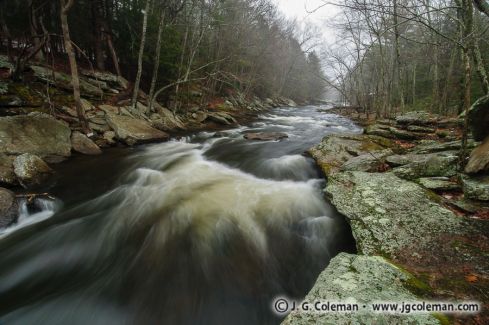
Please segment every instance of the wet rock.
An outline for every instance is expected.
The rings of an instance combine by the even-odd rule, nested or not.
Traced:
[[[80,153],[88,155],[98,155],[102,153],[101,149],[90,139],[85,135],[77,131],[75,131],[74,133],[73,131],[71,138],[73,150],[74,150]]]
[[[308,151],[327,176],[340,170],[341,168],[346,162],[354,157],[369,153],[370,152],[379,151],[393,146],[393,144],[390,140],[380,137],[369,135],[343,134],[345,135],[330,135],[323,138],[322,142]]]
[[[0,118],[0,153],[4,153],[10,155],[17,155],[25,153],[35,154],[49,162],[53,162],[58,161],[70,156],[71,148],[71,139],[70,141],[71,130],[66,124],[55,119],[49,115],[41,113],[31,113],[28,115],[22,115]]]
[[[423,111],[412,111],[414,112],[409,112],[400,116],[396,117],[396,123],[400,124],[401,125],[421,125],[419,126],[434,124],[439,120],[439,116],[431,114],[427,112]]]
[[[385,158],[390,155],[393,155],[393,151],[390,149],[384,149],[386,150],[374,151],[370,152],[350,159],[342,165],[341,170],[344,171],[354,171],[375,172],[379,172],[385,165]]]
[[[471,177],[465,176],[461,177],[463,188],[464,194],[466,198],[471,199],[482,201],[489,201],[489,175],[484,175],[476,177]]]
[[[469,126],[472,132],[473,136],[476,141],[481,141],[485,139],[489,134],[489,127],[488,129],[489,121],[489,95],[481,98],[474,103],[470,109],[468,113],[468,118]]]
[[[379,255],[395,257],[405,253],[405,249],[409,246],[409,252],[415,254],[429,249],[436,238],[447,233],[455,234],[460,232],[462,228],[461,221],[453,212],[432,201],[427,191],[416,184],[399,178],[392,173],[343,172],[329,177],[326,193],[331,199],[334,206],[349,219],[359,252],[369,255]]]
[[[415,140],[420,138],[424,135],[416,133],[399,129],[392,127],[391,128],[390,126],[389,131],[395,138],[403,140]]]
[[[71,81],[71,76],[61,72],[57,71],[53,72],[51,69],[39,66],[31,66],[31,68],[34,72],[34,76],[40,80],[46,82],[48,82],[58,88],[70,91],[73,89]],[[103,96],[103,91],[99,88],[89,83],[81,78],[80,81],[80,91],[83,97],[84,96],[100,98]]]
[[[288,138],[288,135],[284,133],[280,132],[262,132],[258,133],[245,133],[244,138],[248,140],[269,141],[278,141],[283,139]]]
[[[13,163],[14,168],[14,172],[18,179],[20,183],[23,187],[28,188],[38,186],[42,184],[54,172],[41,158],[37,156],[32,154],[27,153],[16,157]]]
[[[17,184],[17,180],[14,171],[13,162],[15,158],[15,156],[10,156],[2,154],[0,154],[0,184],[15,185]]]
[[[472,152],[470,156],[469,162],[467,164],[465,168],[465,172],[469,174],[473,174],[478,173],[484,171],[489,171],[489,135],[482,144],[475,148]]]
[[[458,165],[458,156],[451,153],[438,153],[440,154],[426,155],[426,159],[418,161],[411,162],[403,166],[394,168],[393,171],[398,177],[411,180],[418,178],[429,177],[451,177],[457,175]]]
[[[460,188],[459,184],[456,182],[452,181],[448,178],[444,177],[430,177],[426,178],[420,178],[418,181],[419,184],[428,189],[435,191],[445,191],[456,190]]]
[[[115,132],[117,138],[129,145],[133,145],[139,143],[155,141],[163,141],[169,139],[169,135],[162,131],[155,129],[147,122],[142,120],[129,117],[111,114],[107,114],[106,116],[108,124]]]
[[[374,313],[367,310],[362,310],[364,305],[380,301],[412,301],[421,300],[413,292],[429,288],[407,272],[392,264],[384,258],[377,256],[363,256],[341,253],[332,259],[329,265],[319,276],[314,286],[303,301],[313,304],[318,301],[358,303],[361,312],[345,313],[329,313],[294,311],[288,316],[282,324],[287,325],[328,324],[432,324],[439,324],[438,319],[429,314],[418,314],[402,315]]]
[[[413,132],[424,133],[435,133],[436,131],[436,129],[434,128],[419,126],[415,125],[410,125],[405,128],[409,131]]]
[[[17,221],[19,214],[19,209],[16,198],[14,193],[4,188],[0,188],[0,229],[9,226]]]

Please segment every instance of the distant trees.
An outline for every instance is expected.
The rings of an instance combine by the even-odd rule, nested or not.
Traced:
[[[150,97],[166,103],[174,109],[184,107],[194,83],[197,79],[203,90],[202,101],[231,90],[247,95],[255,94],[263,97],[286,96],[299,101],[313,100],[322,96],[325,80],[318,57],[314,52],[313,35],[308,35],[292,22],[286,20],[278,12],[272,0],[61,0],[57,1],[33,0],[26,1],[14,0],[0,2],[0,49],[9,54],[12,60],[19,56],[21,46],[28,44],[31,50],[39,46],[37,58],[51,65],[68,55],[75,85],[77,65],[87,65],[87,59],[99,70],[107,69],[125,77],[135,84],[131,103],[135,105],[140,88],[150,93]]]
[[[489,30],[488,2],[483,0],[342,0],[334,3],[342,8],[341,20],[335,25],[342,36],[337,46],[326,51],[330,68],[335,73],[334,86],[341,93],[345,100],[353,105],[374,108],[379,115],[389,115],[407,106],[411,109],[422,108],[444,114],[461,112],[469,107],[474,100],[489,91],[487,72],[489,55],[489,47],[487,34]],[[472,78],[475,72],[479,78]]]

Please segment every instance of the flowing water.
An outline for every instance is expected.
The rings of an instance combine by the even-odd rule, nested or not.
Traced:
[[[0,323],[11,324],[277,324],[281,320],[271,311],[271,302],[275,296],[303,297],[332,257],[339,252],[353,250],[351,233],[344,220],[324,198],[322,192],[325,182],[312,160],[302,154],[328,133],[355,132],[360,131],[352,122],[336,115],[317,112],[317,107],[275,109],[262,116],[255,124],[218,133],[202,132],[179,140],[129,149],[113,149],[99,157],[78,157],[58,166],[58,175],[49,191],[60,200],[55,202],[39,200],[35,212],[22,203],[20,223],[0,233]],[[243,132],[284,131],[290,138],[280,141],[259,142],[244,140]]]

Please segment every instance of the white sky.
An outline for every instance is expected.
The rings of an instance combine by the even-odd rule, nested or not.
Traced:
[[[329,24],[340,11],[338,8],[332,5],[327,5],[317,10],[315,10],[325,3],[321,0],[274,0],[278,7],[288,19],[292,19],[296,18],[299,22],[309,22],[319,27],[323,33],[326,42],[330,43],[334,42],[335,37],[334,30],[327,25]]]

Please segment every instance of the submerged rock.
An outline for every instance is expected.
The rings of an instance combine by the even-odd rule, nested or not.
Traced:
[[[411,291],[420,291],[428,287],[407,272],[392,264],[384,258],[377,256],[361,256],[342,253],[332,259],[329,265],[319,276],[317,282],[305,298],[303,302],[309,302],[313,307],[315,302],[321,301],[326,302],[346,302],[359,304],[359,311],[351,313],[335,312],[317,312],[312,309],[308,312],[302,311],[293,311],[282,324],[286,325],[319,324],[431,324],[440,324],[436,317],[430,314],[418,314],[400,315],[384,313],[375,313],[369,309],[369,304],[381,301],[397,302],[421,300]]]
[[[344,214],[350,222],[354,236],[357,242],[357,248],[361,253],[371,255],[376,254],[394,256],[401,254],[410,245],[409,251],[413,253],[426,249],[433,243],[435,237],[440,236],[445,233],[457,233],[461,226],[461,221],[454,213],[432,201],[427,191],[415,183],[403,180],[390,173],[345,172],[333,175],[330,179],[326,188],[326,192],[340,213]]]
[[[248,140],[269,141],[278,141],[289,137],[286,133],[278,132],[261,132],[257,133],[245,133],[244,138]]]
[[[481,201],[489,201],[489,178],[488,174],[483,176],[475,177],[469,177],[465,176],[461,178],[462,181],[464,194],[466,198],[473,199]]]
[[[90,139],[85,135],[77,131],[75,131],[74,133],[73,131],[71,138],[73,150],[74,150],[80,153],[88,155],[98,155],[102,153],[101,149]]]
[[[17,203],[16,198],[14,193],[4,188],[0,188],[0,229],[8,226],[16,222],[18,218],[19,214],[19,208]]]
[[[106,117],[109,125],[115,132],[117,138],[129,145],[133,145],[139,143],[163,140],[168,140],[170,135],[154,128],[148,123],[142,120],[134,118],[112,114],[107,114]]]
[[[474,103],[470,109],[468,113],[468,118],[469,126],[472,132],[473,136],[476,141],[481,141],[485,139],[489,134],[489,127],[488,129],[489,121],[489,95],[481,98]]]
[[[41,113],[30,113],[32,114],[0,118],[0,153],[4,153],[10,155],[17,155],[25,153],[37,155],[48,161],[58,161],[70,156],[71,148],[71,139],[70,141],[71,130],[66,124],[55,119],[49,115]]]
[[[475,148],[472,152],[470,156],[469,162],[467,164],[465,168],[465,172],[469,174],[473,174],[478,173],[484,171],[489,171],[489,135],[482,144]]]
[[[28,188],[38,186],[42,184],[54,171],[39,157],[35,155],[26,153],[16,157],[13,163],[14,168],[14,172],[18,179],[20,183],[23,187]]]
[[[323,138],[322,142],[308,151],[327,176],[340,170],[345,163],[354,157],[386,149],[392,147],[393,143],[389,140],[385,138],[369,135],[348,134],[350,135],[329,135]]]

